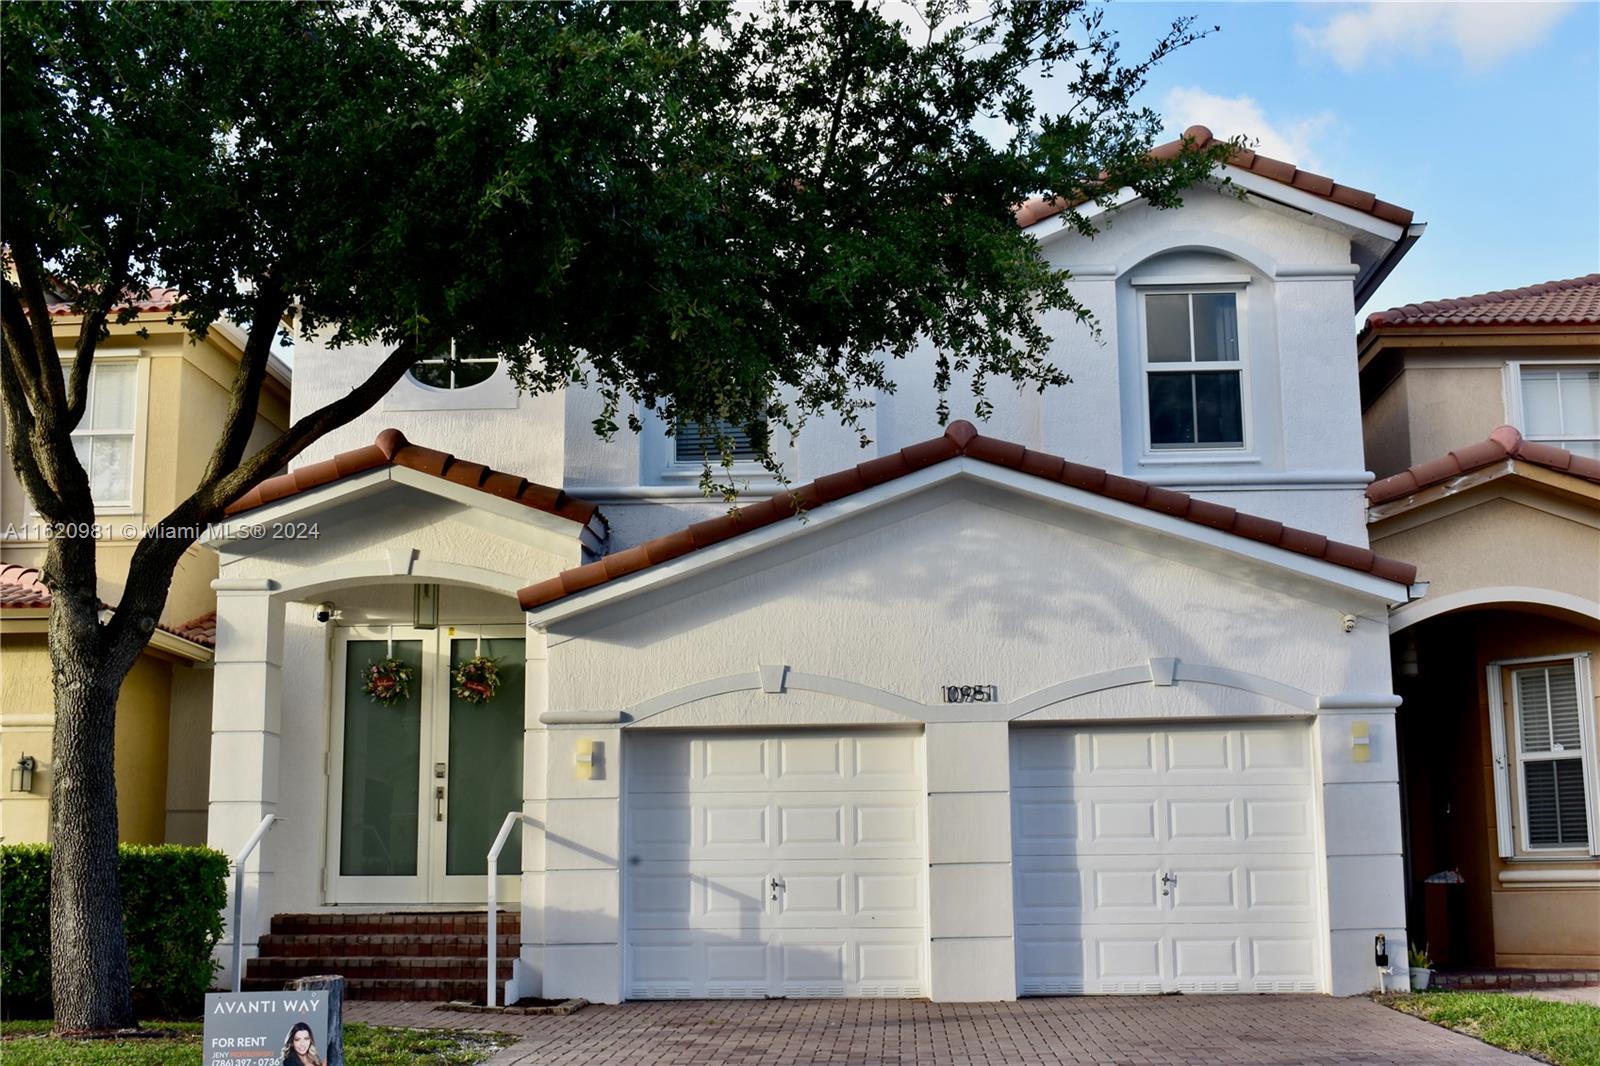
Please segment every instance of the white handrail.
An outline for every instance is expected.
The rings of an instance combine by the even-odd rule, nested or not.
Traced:
[[[232,953],[233,992],[241,992],[242,972],[241,960],[242,950],[241,926],[244,863],[253,852],[265,835],[280,818],[276,815],[268,815],[263,818],[234,859],[233,912],[232,934],[233,938]]]
[[[498,900],[497,880],[499,855],[508,841],[513,826],[519,821],[538,826],[537,821],[520,811],[509,811],[505,817],[498,833],[487,855],[487,930],[488,938],[486,1004],[491,1008],[498,1006],[496,985],[497,967],[497,934]]]

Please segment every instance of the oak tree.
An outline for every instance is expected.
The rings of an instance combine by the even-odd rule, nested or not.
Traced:
[[[1152,64],[1198,35],[1186,20],[1128,60],[1087,1],[997,2],[970,14],[959,0],[915,4],[505,3],[48,3],[0,5],[4,355],[0,363],[6,452],[40,518],[68,530],[93,525],[96,501],[72,446],[98,344],[156,284],[180,291],[175,317],[196,334],[225,318],[247,330],[225,423],[198,485],[137,544],[121,602],[102,620],[92,537],[50,539],[41,572],[53,595],[49,629],[55,708],[51,900],[53,995],[58,1030],[97,1030],[134,1023],[118,886],[113,734],[117,692],[160,619],[174,569],[200,527],[323,435],[370,408],[416,360],[453,342],[457,357],[499,355],[525,391],[590,382],[608,401],[595,429],[613,433],[642,406],[675,420],[750,426],[758,443],[824,413],[854,423],[872,390],[893,387],[885,368],[923,342],[935,349],[941,390],[959,373],[980,395],[994,381],[1041,387],[1063,384],[1039,316],[1056,308],[1090,319],[1014,217],[1017,204],[1039,193],[1061,201],[1061,224],[1094,232],[1085,204],[1109,205],[1124,188],[1163,208],[1211,170],[1228,146],[1150,158],[1160,121],[1134,100]],[[329,346],[380,343],[388,353],[377,369],[252,453],[248,446],[270,353],[290,323]],[[64,299],[83,317],[77,336],[58,342],[49,309]],[[1069,103],[1053,112],[1038,102],[1045,77]]]

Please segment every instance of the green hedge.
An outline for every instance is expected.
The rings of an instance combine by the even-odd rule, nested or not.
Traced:
[[[121,845],[119,874],[136,1009],[146,1017],[176,1017],[199,1013],[216,969],[211,954],[223,931],[222,912],[227,903],[228,858],[206,847]],[[7,1017],[48,1017],[50,1010],[49,911],[50,848],[46,845],[0,845],[0,1008]]]

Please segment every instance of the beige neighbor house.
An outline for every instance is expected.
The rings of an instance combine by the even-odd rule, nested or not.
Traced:
[[[199,338],[170,318],[176,293],[157,289],[141,304],[134,322],[112,326],[93,363],[88,410],[74,437],[95,493],[100,597],[107,605],[118,602],[141,528],[159,520],[196,485],[222,426],[244,337],[225,324]],[[124,842],[202,844],[206,840],[215,621],[216,554],[205,547],[192,547],[178,567],[159,629],[124,683],[118,702],[116,740],[119,833]],[[41,523],[0,446],[0,766],[0,836],[8,843],[45,841],[48,836],[54,715],[47,631],[51,595],[38,578],[47,545]],[[274,359],[261,401],[252,448],[287,426],[290,371]],[[63,303],[53,313],[57,340],[69,351],[82,321]]]
[[[1367,489],[1372,549],[1416,564],[1432,585],[1427,596],[1392,612],[1394,685],[1404,702],[1398,720],[1405,810],[1409,928],[1413,943],[1426,943],[1440,967],[1600,968],[1600,762],[1595,694],[1600,682],[1600,274],[1519,289],[1402,307],[1370,316],[1358,342],[1366,455],[1379,479]]]

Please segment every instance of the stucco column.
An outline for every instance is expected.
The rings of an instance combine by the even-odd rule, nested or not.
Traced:
[[[523,995],[537,997],[543,996],[545,964],[546,833],[548,788],[548,729],[540,720],[548,705],[548,656],[544,632],[528,627],[525,644],[525,708],[522,812],[535,821],[522,827],[522,856],[520,941],[518,987]]]
[[[544,878],[544,996],[548,998],[581,997],[598,1003],[616,1003],[622,1000],[622,979],[620,855],[622,734],[616,715],[563,712],[563,721],[545,732],[547,801],[545,805]],[[580,767],[579,753],[589,753],[591,766]]]
[[[279,793],[279,756],[282,714],[281,685],[285,605],[273,595],[277,585],[268,579],[221,579],[211,583],[217,594],[217,612],[207,844],[232,858],[265,816],[277,813]],[[232,929],[232,880],[224,935],[216,950],[223,967],[217,982],[231,984],[231,956],[235,936],[242,940],[244,959],[256,956],[258,939],[271,913],[271,881],[276,866],[273,833],[269,833],[245,865],[244,894],[240,928]]]
[[[985,723],[929,723],[926,728],[928,807],[931,997],[936,1001],[990,1001],[1016,998],[1008,722]]]
[[[1333,995],[1357,995],[1377,988],[1373,938],[1381,932],[1387,937],[1389,958],[1395,972],[1389,987],[1406,987],[1405,891],[1395,721],[1396,697],[1389,706],[1323,708],[1318,715],[1317,736],[1322,782],[1323,832],[1326,862],[1331,988]],[[1364,732],[1369,740],[1363,745],[1355,741]]]

